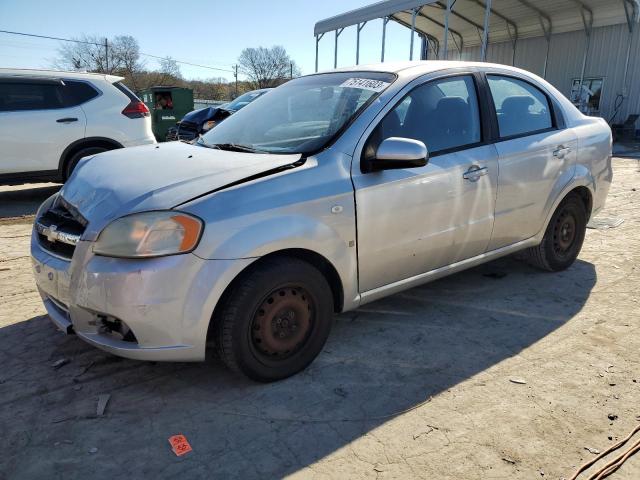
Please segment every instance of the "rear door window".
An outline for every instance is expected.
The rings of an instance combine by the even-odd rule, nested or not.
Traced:
[[[497,116],[500,136],[504,138],[534,134],[553,128],[551,110],[547,96],[542,91],[525,81],[510,77],[495,75],[487,75],[489,85]]]
[[[64,99],[62,90],[62,86],[54,83],[42,83],[25,81],[24,83],[12,81],[4,82],[0,81],[0,111],[17,111],[40,110],[55,109],[64,107]]]

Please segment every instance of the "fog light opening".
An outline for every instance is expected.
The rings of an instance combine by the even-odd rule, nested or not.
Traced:
[[[126,323],[114,317],[102,315],[98,315],[97,318],[98,322],[97,322],[100,334],[112,336],[122,341],[128,342],[137,343],[137,338],[133,332]]]

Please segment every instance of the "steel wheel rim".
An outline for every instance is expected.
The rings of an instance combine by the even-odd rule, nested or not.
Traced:
[[[300,351],[306,343],[314,326],[315,311],[312,298],[308,291],[299,285],[289,285],[275,289],[265,296],[255,312],[251,324],[251,345],[255,352],[271,360],[281,360],[291,357]]]
[[[577,237],[577,222],[575,216],[570,212],[564,209],[557,218],[554,228],[554,234],[553,238],[554,242],[554,249],[557,254],[561,256],[565,256],[570,253]]]

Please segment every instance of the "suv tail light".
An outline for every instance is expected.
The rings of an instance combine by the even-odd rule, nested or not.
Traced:
[[[134,100],[129,103],[121,113],[129,118],[140,118],[149,116],[150,112],[146,105],[142,101],[138,100]]]

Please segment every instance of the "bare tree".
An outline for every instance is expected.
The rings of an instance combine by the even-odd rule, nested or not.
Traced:
[[[115,51],[120,61],[121,70],[118,73],[124,76],[129,81],[129,85],[135,91],[139,89],[139,76],[144,71],[145,63],[140,58],[139,46],[137,40],[131,36],[118,36],[113,39],[112,47]]]
[[[282,83],[282,80],[294,76],[298,76],[300,72],[294,61],[290,58],[285,49],[281,46],[274,46],[270,48],[261,47],[255,48],[247,48],[242,51],[238,61],[241,72],[253,83],[255,88],[263,88],[272,87]]]
[[[74,42],[63,43],[58,50],[58,56],[54,63],[55,67],[64,69],[83,70],[94,72],[113,74],[124,70],[130,73],[141,70],[144,66],[140,61],[140,53],[137,41],[132,36],[116,36],[105,45],[105,39],[100,37],[83,35]]]
[[[57,58],[52,62],[55,68],[67,70],[83,70],[93,72],[113,74],[124,77],[124,83],[137,92],[144,90],[157,85],[171,85],[182,86],[193,89],[195,94],[200,97],[219,100],[232,98],[233,90],[233,84],[228,84],[225,78],[213,78],[205,80],[186,80],[182,77],[178,61],[168,56],[158,60],[159,65],[157,69],[150,70],[142,59],[137,40],[131,36],[117,36],[108,41],[108,50],[104,45],[104,38],[86,35],[76,39],[80,43],[65,43],[60,46]],[[252,86],[242,80],[239,84],[240,93],[252,89]]]
[[[169,56],[167,56],[159,60],[159,69],[158,69],[155,81],[155,85],[168,85],[170,84],[174,85],[181,83],[182,77],[177,61]]]

